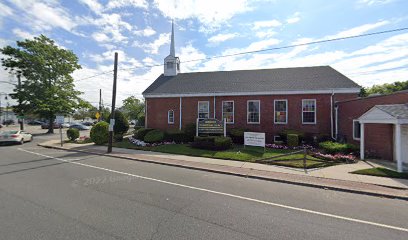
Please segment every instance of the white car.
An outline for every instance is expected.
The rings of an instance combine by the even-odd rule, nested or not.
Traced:
[[[32,134],[28,133],[24,131],[18,130],[13,131],[9,130],[11,131],[4,131],[0,132],[0,143],[7,143],[5,142],[12,143],[17,143],[22,144],[25,142],[34,140]]]

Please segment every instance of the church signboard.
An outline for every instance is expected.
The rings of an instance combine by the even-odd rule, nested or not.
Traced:
[[[226,130],[225,121],[221,121],[216,119],[197,119],[196,135],[198,136],[203,135],[217,135],[217,134],[226,136]]]

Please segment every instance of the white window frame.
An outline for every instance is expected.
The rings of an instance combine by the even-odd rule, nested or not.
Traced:
[[[302,115],[302,124],[317,124],[317,103],[316,99],[302,99],[301,113]],[[303,117],[304,119],[303,113],[306,112],[305,110],[304,112],[303,110],[304,102],[306,101],[314,101],[315,105],[314,116],[314,122],[304,122],[304,121]],[[307,112],[311,112],[309,111],[307,111]]]
[[[201,119],[205,119],[203,118],[199,118],[200,110],[200,103],[207,103],[208,108],[207,106],[208,119],[209,117],[210,119],[210,105],[209,101],[198,101],[197,108],[197,118]]]
[[[175,120],[174,122],[175,119],[174,110],[170,109],[172,110],[168,110],[168,124],[174,124]],[[173,114],[173,121],[170,121],[170,112],[174,113]]]
[[[355,137],[355,122],[358,122],[360,125],[359,120],[353,119],[353,124],[352,129],[353,133],[352,131],[353,140],[360,140],[361,136],[361,129],[360,132],[360,138]]]
[[[288,122],[288,100],[286,99],[275,99],[274,102],[274,124],[287,124]],[[277,122],[276,119],[276,111],[277,113],[276,106],[276,102],[278,102],[279,101],[284,101],[286,104],[286,109],[285,114],[286,112],[285,116],[286,116],[285,122]],[[281,112],[280,110],[279,112]]]
[[[246,117],[247,124],[260,124],[261,118],[261,107],[260,100],[247,100],[247,119]],[[258,120],[260,121],[256,122],[251,122],[247,121],[250,119],[248,119],[249,115],[249,102],[258,102],[259,104],[259,118]]]
[[[235,120],[235,102],[232,100],[225,100],[227,101],[222,101],[222,117],[223,119],[221,120],[224,120],[224,102],[232,102],[233,106],[233,108],[232,112],[233,120],[232,122],[226,122],[226,124],[234,124]]]

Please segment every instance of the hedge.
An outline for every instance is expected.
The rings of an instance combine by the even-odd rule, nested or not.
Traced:
[[[102,121],[100,122],[99,122],[93,126],[90,132],[90,137],[95,144],[101,145],[107,143],[109,138],[109,124],[106,122]]]
[[[182,129],[185,134],[186,139],[187,141],[185,142],[188,142],[193,141],[195,136],[196,136],[196,124],[194,123],[190,123],[188,124]]]
[[[239,144],[243,144],[244,142],[244,133],[246,130],[242,128],[233,128],[229,130],[229,135],[234,143]]]
[[[184,131],[176,130],[169,130],[165,132],[164,140],[166,141],[173,142],[173,141],[177,143],[185,143],[189,142],[190,137],[187,137]]]
[[[79,139],[79,136],[80,134],[78,129],[74,128],[71,128],[67,130],[67,136],[71,141],[75,141],[78,137]]]
[[[348,144],[329,141],[325,141],[320,143],[319,146],[321,148],[325,151],[324,152],[331,154],[341,153],[348,154],[353,152],[358,151],[358,147],[352,144]]]
[[[137,132],[134,133],[134,137],[139,140],[143,141],[145,136],[146,136],[147,133],[155,129],[149,128],[141,128],[135,131]]]
[[[287,134],[287,145],[290,147],[295,147],[299,145],[299,138],[297,134]]]
[[[190,146],[194,148],[204,149],[211,150],[225,150],[229,149],[232,145],[232,141],[231,138],[227,137],[215,136],[207,136],[203,137],[198,136],[194,137],[194,142],[190,143]]]
[[[294,134],[298,135],[298,141],[301,142],[304,140],[305,134],[304,132],[303,134],[303,132],[291,129],[286,129],[282,130],[279,134],[281,138],[284,143],[288,143],[287,135],[290,134]]]
[[[144,138],[144,142],[151,143],[155,143],[162,142],[164,138],[164,132],[160,130],[156,129],[151,131],[150,131],[146,134]]]

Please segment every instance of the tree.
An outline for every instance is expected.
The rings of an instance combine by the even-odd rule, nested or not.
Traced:
[[[72,76],[71,75],[74,71],[81,68],[78,62],[77,56],[70,50],[63,49],[55,45],[54,41],[41,34],[32,40],[17,41],[17,47],[7,46],[0,49],[0,52],[7,57],[1,59],[2,66],[12,74],[19,74],[25,78],[21,86],[16,88],[12,98],[17,99],[21,99],[21,103],[17,108],[18,112],[24,111],[25,113],[29,112],[37,114],[45,118],[50,122],[48,132],[53,134],[53,124],[56,114],[70,114],[78,105],[80,100],[79,96],[81,92],[75,90]]]
[[[144,116],[144,111],[145,105],[143,101],[133,96],[131,96],[123,100],[123,106],[120,108],[126,117],[130,120],[134,120],[139,119],[139,118]]]
[[[397,91],[408,90],[408,81],[396,81],[398,82],[391,83],[387,83],[379,85],[374,85],[370,88],[367,89],[367,93],[368,95],[373,94],[377,94],[375,93],[382,94],[389,94]]]
[[[80,100],[78,106],[78,107],[73,116],[75,120],[76,119],[80,119],[85,120],[85,118],[89,118],[96,119],[96,113],[98,110],[97,108],[90,103],[84,100]]]
[[[115,123],[114,128],[113,130],[115,135],[117,134],[122,136],[127,132],[129,128],[129,124],[128,121],[122,112],[118,110],[115,110],[115,117],[114,115]],[[109,123],[110,121],[111,115],[109,115],[109,116],[105,121]]]

